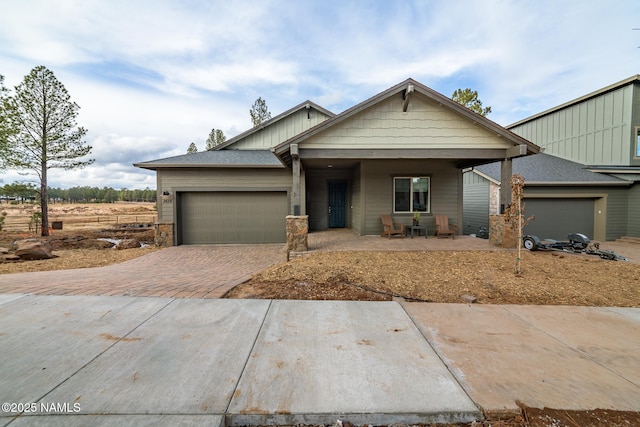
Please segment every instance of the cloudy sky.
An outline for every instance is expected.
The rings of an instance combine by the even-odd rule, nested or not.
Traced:
[[[78,123],[89,130],[86,140],[91,146],[95,164],[77,172],[50,171],[49,186],[65,188],[82,185],[117,188],[155,188],[155,173],[135,168],[132,163],[184,154],[192,141],[202,150],[211,128],[222,129],[229,138],[251,127],[249,108],[258,97],[265,99],[273,117],[308,98],[336,114],[410,77],[449,97],[456,88],[473,88],[493,111],[489,117],[503,126],[640,73],[640,29],[640,3],[636,0],[419,0],[325,0],[319,1],[271,0],[2,0],[0,7],[0,73],[12,90],[34,66],[45,65],[65,85],[73,101],[81,106]],[[26,178],[13,172],[0,172],[0,179],[7,183]]]

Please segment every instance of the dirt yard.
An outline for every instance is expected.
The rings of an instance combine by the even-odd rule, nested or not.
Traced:
[[[394,296],[418,301],[460,303],[463,295],[471,295],[483,304],[529,304],[640,307],[640,265],[626,262],[602,260],[594,255],[577,255],[554,252],[523,252],[521,263],[522,273],[515,275],[516,253],[507,251],[443,251],[439,252],[339,252],[317,253],[277,265],[258,274],[250,281],[231,290],[226,297],[232,298],[378,300],[388,300]]]
[[[96,267],[120,263],[158,249],[153,246],[154,230],[147,225],[155,221],[155,205],[151,203],[115,203],[111,204],[51,204],[50,221],[63,221],[63,230],[50,230],[51,235],[46,238],[40,237],[40,233],[36,234],[34,229],[29,229],[30,216],[38,209],[32,205],[0,205],[0,213],[6,213],[3,230],[0,231],[0,248],[6,248],[11,253],[15,248],[14,241],[22,239],[33,238],[46,240],[52,245],[54,258],[45,260],[8,262],[0,260],[0,274]],[[148,246],[136,249],[112,250],[114,244],[100,239],[108,239],[119,240],[133,238]]]

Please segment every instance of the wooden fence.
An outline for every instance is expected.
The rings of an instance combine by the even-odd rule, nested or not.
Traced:
[[[126,224],[142,224],[155,223],[157,219],[157,215],[138,215],[132,214],[130,215],[92,216],[66,216],[52,215],[49,219],[49,226],[52,227],[53,222],[61,222],[64,230],[65,225],[75,228],[106,228]],[[25,231],[34,227],[31,223],[31,218],[26,216],[15,216],[9,215],[5,217],[2,229],[6,231]]]

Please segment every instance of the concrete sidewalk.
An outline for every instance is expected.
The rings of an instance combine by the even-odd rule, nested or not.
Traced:
[[[0,414],[0,425],[158,425],[331,424],[340,418],[356,424],[429,423],[468,422],[482,417],[480,409],[494,412],[516,409],[516,399],[528,405],[583,409],[601,408],[640,411],[640,309],[510,306],[374,302],[233,300],[87,296],[54,296],[4,294],[0,296],[0,402],[16,403]],[[21,416],[10,410],[27,409]]]

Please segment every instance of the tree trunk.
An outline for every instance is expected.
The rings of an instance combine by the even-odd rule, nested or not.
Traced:
[[[46,142],[43,146],[43,159],[41,169],[42,169],[41,176],[40,200],[41,206],[41,236],[49,236],[48,204],[47,172],[46,155]]]

